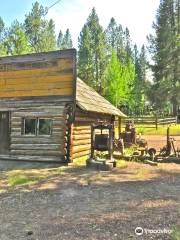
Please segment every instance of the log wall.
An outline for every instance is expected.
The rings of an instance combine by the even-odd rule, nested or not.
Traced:
[[[10,114],[10,120],[9,133],[10,139],[9,154],[9,158],[17,159],[41,161],[51,160],[56,161],[62,162],[66,161],[67,157],[67,145],[68,139],[67,124],[68,104],[68,99],[59,97],[60,98],[51,98],[45,97],[47,98],[16,99],[8,99],[0,101],[0,111],[4,112],[8,111]],[[35,136],[23,135],[23,119],[28,117],[31,118],[47,118],[52,120],[52,134],[48,136],[39,135]]]
[[[89,156],[91,151],[91,126],[93,123],[97,123],[100,121],[106,122],[107,123],[111,123],[111,119],[112,119],[111,115],[108,115],[96,113],[86,112],[82,111],[78,108],[76,108],[75,118],[75,122],[72,126],[71,141],[71,159],[73,160],[77,158]]]

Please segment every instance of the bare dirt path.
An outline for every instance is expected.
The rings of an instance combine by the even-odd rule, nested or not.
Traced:
[[[166,145],[167,138],[166,135],[143,135],[143,138],[147,140],[148,144],[148,147],[152,147],[157,149],[158,150]],[[171,136],[176,140],[175,143],[175,147],[180,149],[180,136]]]
[[[153,230],[162,229],[170,230],[175,226],[180,228],[180,165],[174,164],[161,164],[157,167],[141,164],[129,162],[126,168],[120,169],[116,168],[111,172],[97,172],[88,170],[83,167],[79,168],[68,168],[63,175],[58,176],[44,180],[34,185],[17,187],[7,192],[0,194],[0,240],[103,240],[154,239],[161,240],[172,239],[168,233],[145,233],[141,236],[137,236],[134,231],[136,227],[140,227]],[[0,177],[5,173],[2,170]]]

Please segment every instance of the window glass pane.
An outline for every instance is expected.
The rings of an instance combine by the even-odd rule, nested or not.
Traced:
[[[28,118],[24,120],[25,127],[24,128],[24,134],[27,135],[36,135],[36,119],[28,119]]]
[[[52,121],[51,119],[39,119],[39,135],[51,135],[51,131]]]

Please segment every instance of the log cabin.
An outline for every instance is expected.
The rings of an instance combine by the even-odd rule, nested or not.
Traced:
[[[90,140],[91,132],[90,128],[92,123],[104,122],[113,124],[116,116],[120,119],[125,116],[122,112],[111,104],[76,76],[76,49],[67,49],[69,50],[56,51],[44,53],[26,54],[28,55],[0,57],[0,159],[38,161],[68,162],[80,157],[89,156],[91,147]]]

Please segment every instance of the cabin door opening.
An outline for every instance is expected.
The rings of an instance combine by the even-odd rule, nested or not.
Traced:
[[[9,152],[9,112],[0,112],[0,154],[4,154]]]

